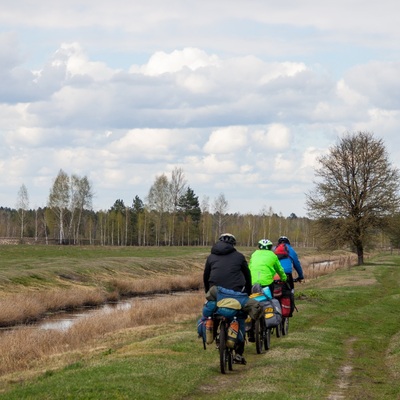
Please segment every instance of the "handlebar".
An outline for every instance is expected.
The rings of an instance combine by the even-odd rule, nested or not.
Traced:
[[[274,280],[274,283],[279,284],[289,283],[286,280],[285,282],[279,279],[278,280]],[[294,278],[293,281],[294,282],[301,282],[305,279]]]

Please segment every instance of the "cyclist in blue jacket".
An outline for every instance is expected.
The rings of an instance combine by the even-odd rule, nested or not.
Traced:
[[[304,276],[301,264],[299,260],[298,256],[296,252],[291,245],[289,239],[285,236],[281,236],[278,240],[278,244],[275,249],[275,253],[277,253],[277,250],[280,244],[284,245],[287,251],[287,255],[281,257],[278,255],[280,263],[284,270],[288,278],[287,281],[291,289],[294,289],[293,274],[293,267],[297,273],[299,281],[304,280]]]

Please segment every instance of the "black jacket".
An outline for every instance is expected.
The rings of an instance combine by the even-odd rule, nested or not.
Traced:
[[[206,261],[203,277],[205,292],[207,292],[211,286],[215,285],[241,292],[242,290],[248,294],[251,294],[251,276],[248,264],[243,254],[237,251],[233,245],[222,241],[219,241],[212,247],[211,252]]]

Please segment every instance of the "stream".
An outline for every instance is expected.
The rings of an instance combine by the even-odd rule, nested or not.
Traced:
[[[148,296],[137,297],[121,300],[117,302],[107,303],[100,306],[92,307],[83,307],[73,311],[62,311],[49,313],[48,315],[36,322],[28,324],[23,324],[6,328],[2,328],[0,331],[12,331],[19,328],[26,327],[34,329],[66,331],[78,321],[83,318],[92,317],[109,313],[118,310],[129,310],[133,305],[134,302],[136,306],[138,301],[143,302],[150,301],[155,299],[164,298],[172,296],[180,296],[194,292],[189,291],[187,292],[174,292],[167,294],[159,294]]]
[[[78,321],[83,318],[90,317],[97,315],[101,315],[105,313],[110,313],[116,310],[129,310],[132,306],[134,302],[143,301],[143,302],[153,300],[157,298],[165,298],[171,296],[180,296],[194,292],[190,291],[184,291],[182,292],[172,292],[168,294],[159,294],[130,298],[111,303],[107,303],[103,305],[95,307],[83,307],[74,311],[63,311],[50,313],[42,319],[34,323],[20,325],[1,329],[0,332],[3,330],[11,331],[22,327],[30,327],[35,329],[66,331]],[[319,268],[323,268],[331,265],[335,263],[334,259],[325,261],[313,263],[313,266]]]

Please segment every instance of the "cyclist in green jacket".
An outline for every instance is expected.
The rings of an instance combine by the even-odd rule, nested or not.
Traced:
[[[267,239],[261,239],[258,243],[258,249],[250,256],[249,267],[251,274],[252,285],[259,284],[263,287],[269,287],[271,295],[274,291],[274,277],[277,273],[281,280],[285,282],[287,277],[276,254],[272,251],[273,243]],[[249,342],[254,342],[254,321],[252,321],[252,326],[249,332]]]
[[[276,254],[272,251],[273,243],[267,239],[261,239],[258,243],[258,248],[251,256],[249,263],[249,268],[251,273],[252,285],[259,284],[263,287],[269,286],[272,294],[274,287],[274,277],[277,273],[283,282],[287,281],[287,277]]]

